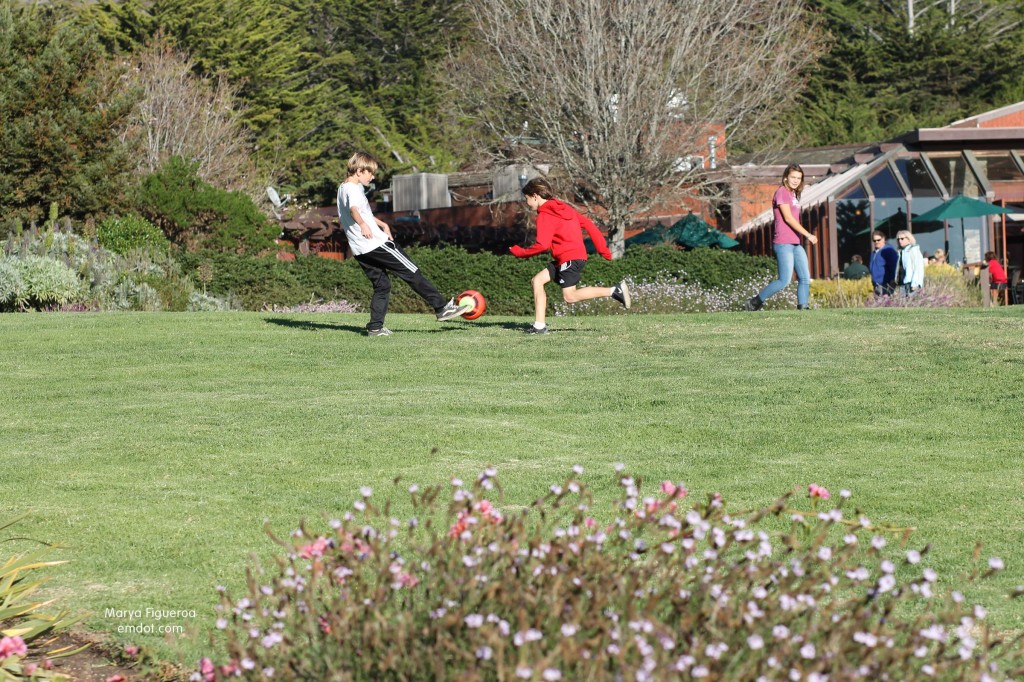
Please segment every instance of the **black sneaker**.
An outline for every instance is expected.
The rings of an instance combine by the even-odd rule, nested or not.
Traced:
[[[385,327],[381,327],[383,328],[372,330],[367,330],[367,335],[372,337],[379,336],[391,336],[392,332]]]
[[[631,306],[631,298],[628,286],[624,279],[613,291],[611,297],[622,305],[628,310]]]
[[[472,302],[462,306],[457,306],[452,298],[441,310],[436,313],[436,317],[437,321],[446,321],[462,315],[467,312],[472,308]]]
[[[744,307],[745,310],[750,311],[760,311],[764,304],[763,300],[758,296],[760,295],[756,295],[746,300]]]
[[[538,335],[548,334],[549,330],[547,326],[540,328],[539,329],[532,325],[531,325],[524,330],[525,334]]]

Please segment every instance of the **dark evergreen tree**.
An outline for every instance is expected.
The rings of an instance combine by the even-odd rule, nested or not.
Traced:
[[[131,180],[131,160],[117,136],[133,104],[134,95],[120,83],[123,67],[104,58],[103,50],[95,35],[67,21],[58,7],[0,0],[0,152],[0,220],[35,220],[44,216],[52,203],[57,205],[61,215],[74,218],[99,217],[125,204],[125,190]]]
[[[951,17],[945,4],[930,3],[917,9],[911,29],[906,3],[883,0],[811,0],[830,42],[827,54],[808,74],[809,85],[795,126],[806,143],[815,145],[863,142],[885,139],[918,127],[937,126],[1019,100],[1024,69],[1024,30],[1019,3],[1005,0],[978,0],[959,4],[959,10]]]

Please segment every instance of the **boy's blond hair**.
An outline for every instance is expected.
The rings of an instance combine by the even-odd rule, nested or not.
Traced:
[[[375,173],[379,166],[377,160],[369,154],[362,152],[355,152],[347,163],[347,171],[348,175],[355,175],[358,171],[365,170]]]

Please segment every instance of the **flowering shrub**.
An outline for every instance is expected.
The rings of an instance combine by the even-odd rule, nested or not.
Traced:
[[[233,306],[230,300],[191,297],[196,288],[191,279],[182,275],[180,267],[171,255],[158,248],[132,250],[120,255],[101,246],[95,239],[89,239],[75,233],[52,228],[25,230],[0,244],[0,311],[34,309],[47,311],[96,310],[137,310],[148,311],[196,309],[225,309]]]
[[[727,286],[707,287],[695,281],[690,281],[665,273],[661,273],[650,282],[638,282],[626,278],[633,296],[630,314],[641,313],[660,313],[664,314],[706,312],[743,311],[746,299],[757,293],[769,282],[775,279],[775,275],[756,275],[733,281]],[[608,299],[593,299],[570,305],[557,299],[554,304],[554,316],[626,314],[625,310],[617,303]],[[791,286],[781,291],[766,302],[765,310],[796,309],[796,286]]]
[[[873,285],[869,276],[858,280],[840,279],[834,279],[812,280],[810,293],[812,302],[821,308],[853,308],[864,307],[874,295]]]
[[[292,306],[282,306],[280,305],[264,306],[264,311],[268,312],[285,313],[348,313],[359,312],[362,307],[358,304],[349,302],[345,300],[339,300],[337,301],[318,301]]]
[[[369,487],[324,534],[303,526],[279,542],[287,551],[271,565],[253,565],[243,594],[234,597],[223,588],[216,627],[223,633],[223,655],[202,659],[191,679],[206,682],[225,679],[392,680],[642,680],[667,679],[766,680],[1003,679],[1024,673],[1024,652],[989,629],[984,607],[968,605],[959,592],[940,593],[935,571],[922,565],[927,548],[890,552],[887,537],[907,531],[878,525],[859,511],[848,509],[850,494],[843,490],[834,506],[828,489],[812,483],[803,502],[787,494],[765,509],[731,512],[717,493],[691,504],[684,484],[667,481],[651,492],[616,466],[620,495],[611,510],[597,511],[581,479],[582,467],[527,508],[501,510],[495,470],[486,469],[470,487],[455,479],[450,486],[410,487],[412,517],[394,518],[388,502],[378,508]],[[987,576],[1003,567],[994,557],[970,579]]]

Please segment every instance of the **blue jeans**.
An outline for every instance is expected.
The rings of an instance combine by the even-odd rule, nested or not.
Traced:
[[[758,294],[763,302],[780,291],[790,284],[795,268],[798,279],[797,298],[799,305],[807,305],[809,298],[810,282],[809,263],[807,254],[803,246],[799,244],[774,244],[774,249],[777,261],[779,278],[769,284]]]

